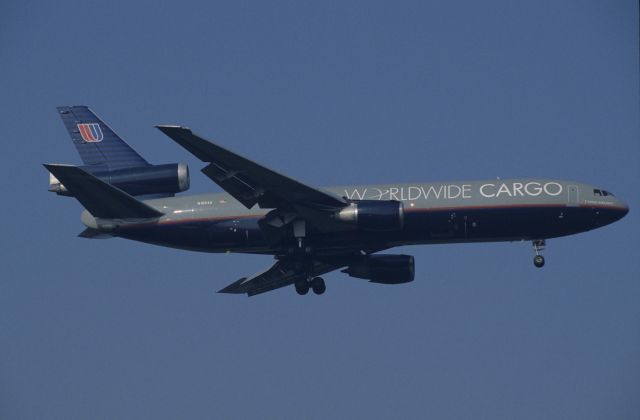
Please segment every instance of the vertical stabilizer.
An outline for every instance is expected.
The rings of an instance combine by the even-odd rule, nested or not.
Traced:
[[[106,170],[110,170],[146,166],[150,164],[134,150],[106,124],[86,106],[61,106],[57,109],[62,120],[84,164],[90,166],[101,166]]]

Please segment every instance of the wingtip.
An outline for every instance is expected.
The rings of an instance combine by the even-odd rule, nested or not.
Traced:
[[[191,130],[187,127],[178,125],[160,124],[159,125],[155,125],[155,127],[162,131],[177,130]]]
[[[86,105],[60,105],[55,108],[59,111],[69,110],[75,108],[88,108],[88,106]]]
[[[237,286],[241,285],[246,279],[246,277],[244,277],[240,279],[227,286],[222,289],[218,290],[217,293],[234,294],[241,294],[246,293],[245,289]]]
[[[43,167],[48,171],[51,172],[61,165],[57,164],[47,163],[42,163]]]
[[[76,166],[71,164],[57,163],[43,163],[42,165],[46,166],[57,167],[74,167]]]
[[[41,164],[50,172],[52,172],[59,168],[63,168],[67,167],[76,168],[76,166],[75,165],[63,164],[45,163]]]
[[[242,291],[227,290],[227,288],[226,288],[219,290],[215,293],[226,294],[243,294],[247,292]]]

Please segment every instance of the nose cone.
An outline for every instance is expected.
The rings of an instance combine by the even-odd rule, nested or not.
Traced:
[[[600,208],[596,210],[596,219],[601,226],[607,225],[615,222],[621,219],[629,212],[629,208],[627,204],[623,202],[618,200],[616,205],[604,208]]]
[[[618,203],[620,204],[619,213],[619,218],[618,220],[624,217],[629,211],[629,206],[625,203],[621,201]]]

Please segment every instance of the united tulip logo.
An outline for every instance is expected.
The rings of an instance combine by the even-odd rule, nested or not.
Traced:
[[[103,139],[103,134],[100,127],[98,123],[89,123],[85,124],[76,124],[79,130],[83,140],[86,142],[101,142]]]

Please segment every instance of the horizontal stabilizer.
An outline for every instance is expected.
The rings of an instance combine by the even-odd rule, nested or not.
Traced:
[[[164,214],[142,202],[132,196],[77,167],[68,165],[44,164],[45,168],[57,178],[67,189],[94,217],[110,219],[136,219],[157,218]]]

